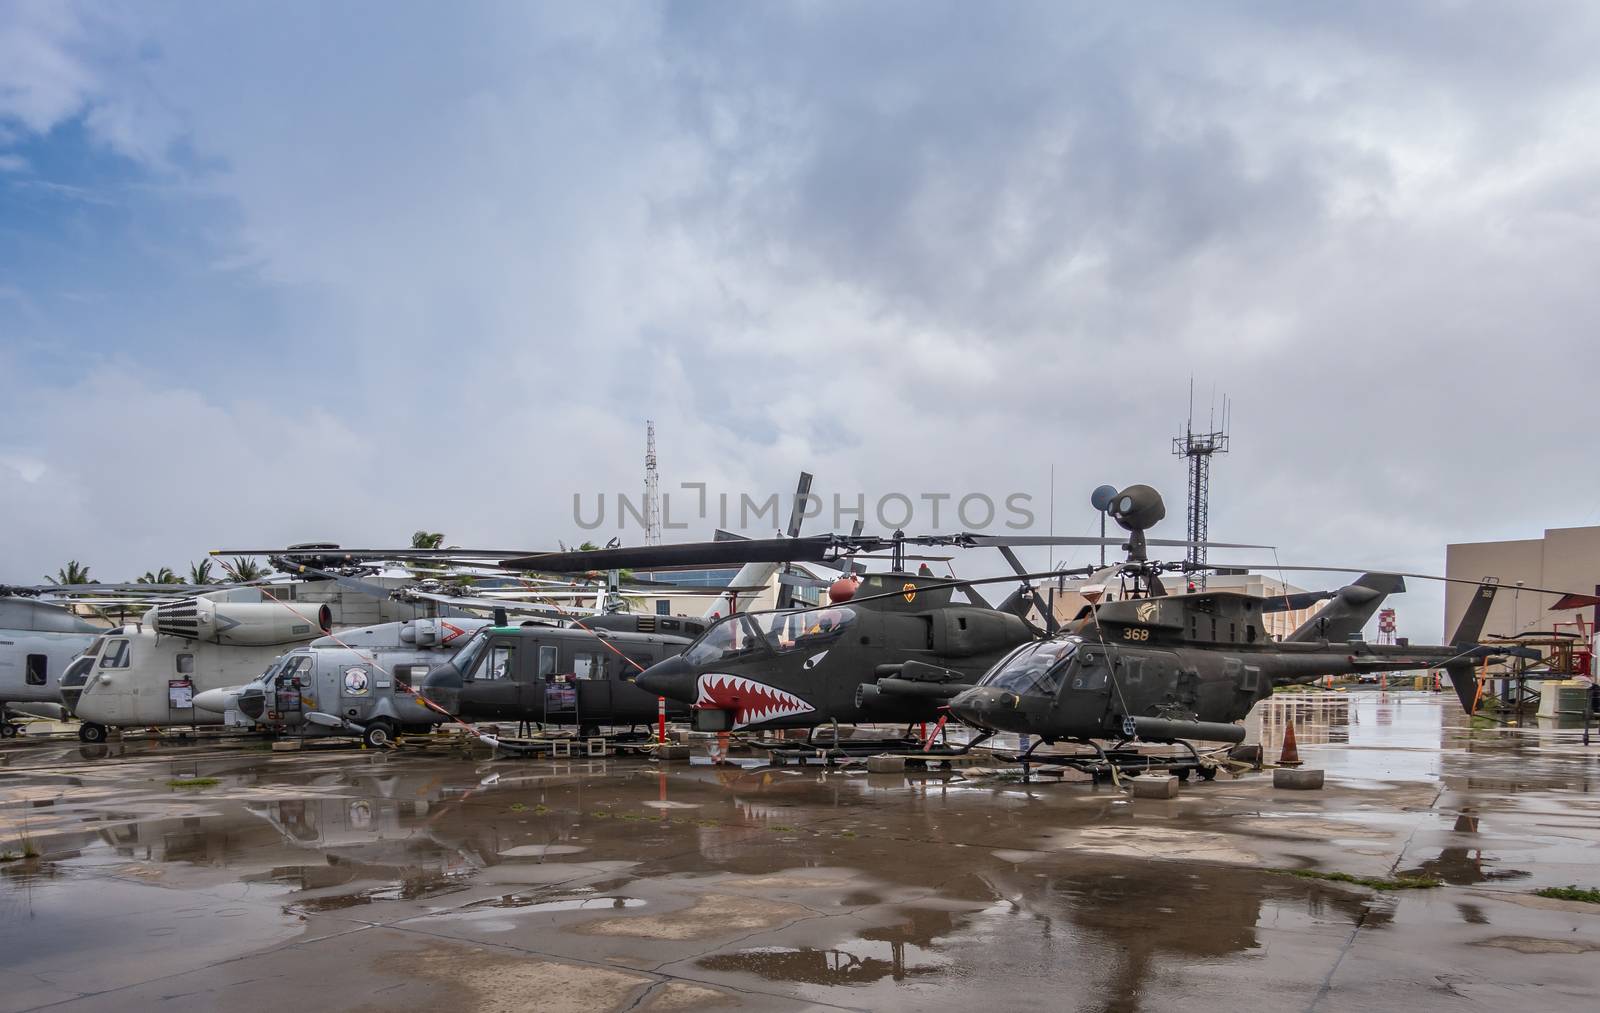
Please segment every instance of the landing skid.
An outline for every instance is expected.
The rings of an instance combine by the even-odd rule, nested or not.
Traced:
[[[885,754],[919,754],[931,757],[950,757],[963,755],[992,736],[993,732],[982,732],[963,745],[953,746],[946,741],[939,742],[927,741],[913,732],[916,726],[910,727],[902,736],[866,738],[861,737],[839,738],[836,724],[832,736],[818,736],[819,728],[813,728],[806,740],[752,739],[745,744],[754,749],[767,751],[774,760],[822,759],[828,761],[839,759],[857,759]]]
[[[1093,741],[1081,743],[1095,750],[1093,755],[1080,754],[1070,756],[1036,752],[1045,742],[1037,739],[1025,752],[1010,755],[996,754],[1009,762],[1022,764],[1025,778],[1030,764],[1067,767],[1088,774],[1097,782],[1155,772],[1170,773],[1184,783],[1197,774],[1202,781],[1212,781],[1216,776],[1218,766],[1202,757],[1191,742],[1176,739],[1175,743],[1188,751],[1188,756],[1160,756],[1146,754],[1128,746],[1128,740],[1120,741],[1108,749]]]

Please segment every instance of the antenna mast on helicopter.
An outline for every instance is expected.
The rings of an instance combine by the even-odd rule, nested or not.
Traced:
[[[662,527],[655,436],[653,420],[647,420],[647,448],[645,458],[644,504],[645,508],[645,545],[660,545]]]
[[[1229,439],[1229,401],[1224,395],[1221,427],[1217,428],[1214,404],[1207,432],[1195,432],[1193,414],[1193,381],[1191,377],[1190,392],[1190,411],[1184,432],[1173,439],[1173,454],[1188,458],[1187,540],[1191,543],[1188,561],[1198,574],[1194,579],[1202,591],[1206,585],[1206,546],[1208,526],[1208,497],[1210,462],[1214,454],[1227,452]]]

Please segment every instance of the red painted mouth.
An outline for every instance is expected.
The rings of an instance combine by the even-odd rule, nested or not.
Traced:
[[[814,708],[802,699],[788,692],[736,675],[711,673],[699,676],[696,708],[733,711],[733,727],[742,727],[812,712]]]

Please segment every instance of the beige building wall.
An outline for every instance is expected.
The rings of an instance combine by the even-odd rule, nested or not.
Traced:
[[[1523,632],[1550,630],[1555,622],[1573,620],[1576,611],[1553,612],[1548,609],[1556,600],[1552,595],[1517,590],[1517,584],[1592,594],[1600,580],[1600,526],[1547,529],[1541,539],[1448,544],[1445,576],[1474,581],[1497,576],[1502,586],[1490,611],[1484,634],[1508,636]],[[1455,630],[1475,588],[1466,584],[1447,584],[1444,635],[1447,639]],[[1593,612],[1586,610],[1585,619],[1591,619]]]

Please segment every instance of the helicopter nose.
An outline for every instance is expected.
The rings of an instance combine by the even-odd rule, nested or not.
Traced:
[[[965,691],[950,700],[949,709],[961,722],[977,727],[994,731],[1010,730],[1020,716],[1018,709],[1019,698],[1012,692],[988,687],[977,687]]]
[[[224,715],[230,706],[230,696],[236,701],[240,691],[236,689],[212,689],[196,694],[191,702],[196,710],[203,710],[216,715]]]
[[[672,657],[657,663],[638,675],[634,681],[637,686],[649,693],[691,705],[697,700],[697,674],[692,665],[680,657]]]
[[[461,674],[454,665],[448,663],[431,670],[418,687],[419,694],[439,707],[451,714],[458,714],[463,683]]]

